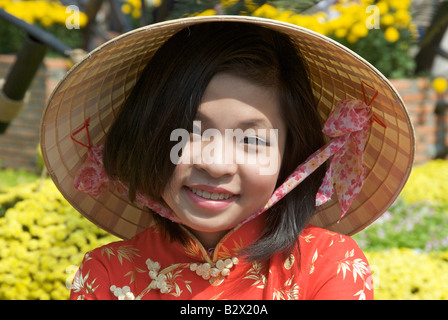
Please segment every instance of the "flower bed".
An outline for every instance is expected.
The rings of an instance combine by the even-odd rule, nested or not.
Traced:
[[[411,173],[411,175],[403,191],[402,196],[405,202],[409,204],[411,203],[425,201],[448,204],[448,162],[445,160],[440,159],[426,162],[424,165],[416,166]]]
[[[268,4],[262,6],[252,13],[256,16],[265,17],[283,21],[302,26],[332,38],[353,50],[378,68],[388,78],[401,78],[411,76],[415,66],[414,59],[409,53],[410,46],[414,43],[417,35],[416,27],[412,22],[412,18],[410,14],[410,1],[382,0],[377,2],[366,0],[358,2],[344,2],[334,5],[326,12],[319,12],[311,14],[299,14],[286,10],[282,10]]]
[[[261,5],[257,4],[262,2],[242,0],[204,1],[202,6],[198,5],[185,8],[184,10],[196,10],[200,12],[179,12],[177,16],[194,15],[237,14],[254,16],[282,21],[304,27],[334,39],[353,50],[378,68],[387,78],[405,78],[413,75],[415,64],[414,58],[410,53],[410,48],[415,45],[418,35],[416,26],[412,20],[410,0],[385,0],[339,1],[325,11],[313,12],[302,11],[309,6],[299,1],[268,1]],[[133,0],[127,0],[124,13],[132,12],[133,17],[139,15],[140,6]],[[220,2],[219,6],[215,5]]]
[[[379,300],[443,300],[448,299],[448,251],[424,253],[414,249],[406,248],[394,248],[389,250],[366,252],[366,256],[371,266],[373,273],[374,295],[374,299]]]
[[[377,221],[370,226],[353,237],[365,252],[374,273],[375,299],[448,299],[448,215],[448,197],[446,192],[448,173],[448,160],[435,160],[414,168],[408,181],[398,201]]]
[[[45,180],[40,186],[38,181],[2,190],[0,196],[0,300],[9,299],[67,299],[70,293],[65,284],[69,285],[85,253],[94,248],[108,243],[117,239],[98,228],[84,218],[71,207],[57,190],[51,180]]]
[[[390,209],[373,224],[354,237],[362,249],[370,251],[386,250],[390,248],[412,248],[428,252],[432,250],[440,251],[448,249],[448,191],[447,187],[448,175],[448,160],[434,160],[414,168],[407,183],[404,188],[399,199],[394,203]]]

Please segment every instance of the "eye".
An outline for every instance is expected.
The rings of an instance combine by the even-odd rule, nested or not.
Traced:
[[[200,125],[201,124],[197,125],[195,120],[193,123],[192,131],[190,132],[190,136],[195,135],[201,137],[203,133]]]
[[[248,136],[243,138],[243,143],[248,145],[257,146],[264,146],[268,145],[268,142],[266,140],[259,137],[253,136]]]

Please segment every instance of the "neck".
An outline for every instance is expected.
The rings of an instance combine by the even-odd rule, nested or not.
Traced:
[[[215,248],[219,242],[229,230],[218,231],[214,232],[207,232],[195,230],[188,228],[189,231],[196,237],[206,250],[210,249],[211,248]]]

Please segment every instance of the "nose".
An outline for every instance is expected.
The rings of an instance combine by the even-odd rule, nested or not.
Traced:
[[[198,170],[204,171],[210,176],[214,178],[219,178],[225,176],[234,176],[237,170],[237,165],[233,163],[232,164],[218,163],[205,163],[201,162],[201,163],[195,165]]]
[[[215,140],[212,142],[202,142],[200,161],[195,161],[195,167],[200,170],[206,172],[210,176],[214,178],[219,178],[225,176],[232,176],[236,174],[238,167],[232,152],[234,147],[232,142],[230,145],[226,145],[225,139],[220,140],[222,141]]]

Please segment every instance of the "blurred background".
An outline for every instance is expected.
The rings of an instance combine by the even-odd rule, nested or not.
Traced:
[[[38,146],[40,120],[46,102],[57,83],[72,66],[91,50],[118,35],[144,25],[181,17],[224,14],[254,16],[283,21],[305,27],[334,39],[358,53],[388,77],[404,99],[416,131],[416,154],[414,168],[408,183],[397,201],[377,222],[354,236],[372,266],[376,299],[448,299],[448,168],[447,155],[448,113],[448,0],[360,0],[356,1],[332,0],[315,1],[311,0],[87,0],[0,0],[0,299],[68,299],[71,281],[86,251],[118,239],[94,226],[73,209],[59,193],[47,175]]]

